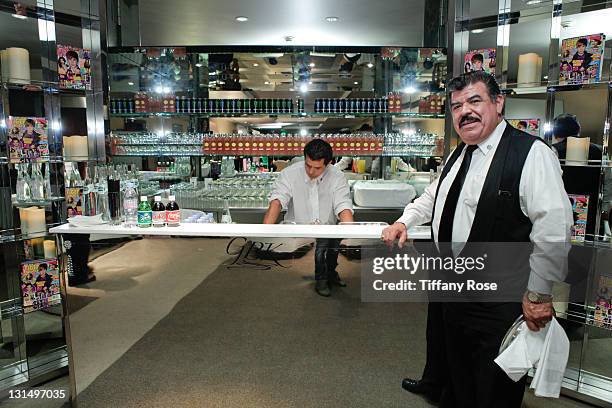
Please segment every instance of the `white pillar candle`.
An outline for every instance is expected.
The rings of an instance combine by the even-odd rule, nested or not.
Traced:
[[[539,78],[537,74],[538,70],[538,65],[539,63],[541,68],[541,58],[535,53],[529,53],[525,54],[519,55],[519,62],[517,83],[521,85],[526,85],[524,84],[532,85],[535,83],[539,84]]]
[[[19,209],[21,224],[21,228],[22,234],[28,234],[46,232],[46,225],[45,212],[44,208],[32,207],[22,208]]]
[[[20,83],[24,83],[26,84],[30,82],[30,76],[29,53],[26,49],[20,48],[12,47],[6,49],[8,62],[8,77],[10,82]]]
[[[588,160],[588,155],[590,142],[590,138],[585,138],[569,137],[567,138],[566,161],[566,165],[586,165]]]
[[[73,155],[73,151],[72,144],[73,140],[72,137],[64,136],[63,137],[63,146],[64,156],[68,161]]]
[[[88,160],[88,143],[87,136],[72,136],[73,139],[71,147],[72,151],[72,156],[77,160]]]
[[[44,258],[47,259],[57,258],[56,249],[56,244],[54,240],[45,240],[44,243]]]

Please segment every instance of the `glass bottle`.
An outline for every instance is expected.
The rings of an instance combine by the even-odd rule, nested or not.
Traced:
[[[224,200],[224,205],[221,219],[221,223],[232,223],[231,213],[230,212],[229,205],[229,201],[226,197]]]
[[[31,185],[30,183],[31,189],[31,196],[32,200],[37,201],[43,201],[45,198],[45,194],[44,190],[45,182],[41,170],[41,163],[32,163],[32,170]]]
[[[30,189],[31,181],[27,171],[27,164],[17,164],[18,175],[16,185],[16,200],[22,202],[31,200],[31,187]]]
[[[51,170],[50,163],[46,163],[46,167],[44,177],[44,195],[45,199],[51,199],[52,197],[51,177],[50,176]]]

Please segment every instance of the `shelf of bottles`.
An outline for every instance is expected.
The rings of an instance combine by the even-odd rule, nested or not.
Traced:
[[[406,112],[402,110],[400,94],[392,93],[386,98],[319,98],[315,99],[312,112],[306,112],[304,99],[299,98],[295,100],[286,98],[262,99],[216,99],[179,97],[171,95],[163,96],[147,96],[143,93],[139,93],[133,98],[111,99],[111,115],[118,117],[128,117],[175,116],[196,115],[202,117],[220,117],[270,115],[313,116],[386,116],[436,118],[440,119],[444,118],[444,96],[434,94],[420,99],[417,112]]]
[[[14,203],[15,206],[44,205],[54,201],[62,200],[62,197],[54,197],[51,185],[51,170],[49,164],[46,164],[46,168],[43,176],[43,171],[42,162],[34,162],[30,163],[16,163],[15,166],[17,171],[16,192]]]
[[[160,134],[153,132],[132,132],[114,131],[111,135],[111,153],[115,156],[172,156],[176,157],[189,156],[200,156],[206,154],[203,150],[203,143],[206,137],[201,133],[170,133]]]

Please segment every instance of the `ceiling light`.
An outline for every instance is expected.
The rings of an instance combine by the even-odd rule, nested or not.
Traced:
[[[542,77],[546,80],[550,77],[547,76]]]
[[[409,86],[404,89],[404,93],[408,94],[412,94],[416,92],[416,88],[415,90],[414,86]]]
[[[308,91],[308,87],[307,84],[303,84],[300,86],[300,90],[303,94],[304,93]]]
[[[360,83],[358,81],[354,81],[354,85],[358,85]]]
[[[204,66],[200,63],[196,63],[195,66],[198,67],[198,68]]]
[[[315,67],[315,63],[313,62],[312,61],[309,65],[309,67],[314,68]]]
[[[309,81],[308,84],[311,85],[312,85],[313,81]]]
[[[129,87],[130,86],[133,86],[134,84],[134,82],[130,82],[132,81],[128,82]]]
[[[474,29],[470,31],[472,32],[471,33],[475,34],[479,34],[484,32],[484,29]]]
[[[24,20],[27,19],[27,16],[25,15],[16,14],[12,14],[13,17]]]
[[[258,67],[260,65],[257,63],[253,63],[254,68],[255,67]]]
[[[333,16],[328,16],[327,18],[326,16],[326,21],[329,22],[337,22],[339,21],[339,17]]]
[[[248,21],[248,17],[244,16],[239,16],[235,17],[235,20],[239,22],[244,22]]]
[[[271,83],[269,81],[265,81],[264,83],[265,85],[269,85]]]
[[[369,68],[373,68],[374,66],[374,64],[370,62],[368,64],[367,62],[367,67]]]
[[[301,128],[300,131],[300,135],[303,136],[307,136],[308,134],[308,133],[307,129]]]

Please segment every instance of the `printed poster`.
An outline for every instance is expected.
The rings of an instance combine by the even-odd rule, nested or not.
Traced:
[[[57,44],[58,72],[58,79],[60,88],[64,89],[87,90],[91,90],[91,50],[62,45]]]
[[[8,122],[8,135],[9,159],[11,163],[38,162],[49,160],[48,133],[47,135],[48,124],[46,118],[26,117],[14,117],[10,116]]]
[[[601,77],[605,37],[605,34],[595,34],[579,37],[564,39],[561,46],[560,73],[559,84],[579,84],[599,81]]]
[[[584,242],[586,233],[587,220],[589,200],[589,196],[585,195],[578,195],[568,194],[572,206],[574,222],[571,231],[571,242]]]
[[[21,288],[22,292],[24,313],[26,313],[45,308],[58,303],[61,299],[59,288],[59,272],[57,259],[50,259],[46,260],[22,262],[21,267]]]
[[[496,48],[487,48],[485,49],[480,49],[469,51],[466,53],[464,61],[464,72],[466,73],[476,71],[484,71],[493,75],[495,74],[496,60]]]
[[[600,276],[595,298],[595,306],[593,314],[593,324],[599,327],[612,327],[612,276]]]
[[[65,189],[65,193],[67,210],[67,219],[78,215],[82,215],[82,201],[83,187],[69,187]]]
[[[540,137],[540,119],[507,119],[510,125],[519,130],[523,131],[532,135]]]

